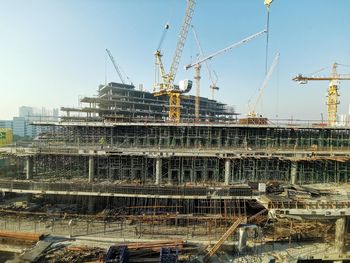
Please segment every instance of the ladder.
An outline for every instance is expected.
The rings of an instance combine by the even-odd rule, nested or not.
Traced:
[[[221,246],[226,240],[230,235],[232,235],[237,228],[245,219],[246,218],[240,217],[234,223],[221,237],[207,252],[204,258],[205,263],[207,260],[208,259],[216,253]]]

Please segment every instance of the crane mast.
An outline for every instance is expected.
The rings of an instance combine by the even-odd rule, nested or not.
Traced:
[[[212,75],[211,69],[210,69],[208,64],[206,60],[205,64],[207,71],[209,77],[211,82],[210,88],[212,92],[211,97],[212,100],[214,100],[214,92],[215,90],[219,90],[219,87],[217,87],[217,80],[218,80],[217,76],[215,72],[213,73],[216,75],[216,79],[214,82],[214,79]],[[204,56],[201,44],[200,43],[197,33],[193,25],[191,26],[194,37],[198,47],[200,53],[200,57],[202,57]],[[197,88],[196,90],[196,97],[198,93],[198,97],[199,97],[199,90],[197,93]]]
[[[175,78],[180,60],[188,33],[191,23],[194,11],[195,4],[195,0],[188,0],[186,10],[185,16],[182,27],[180,32],[179,37],[175,51],[170,69],[170,71],[168,75],[168,79],[167,81],[171,84],[172,84]]]
[[[305,84],[309,81],[330,81],[328,88],[327,96],[326,101],[328,116],[328,126],[335,126],[337,119],[337,112],[338,104],[340,103],[339,98],[338,85],[339,87],[339,80],[350,80],[350,74],[338,74],[337,69],[338,63],[334,63],[332,67],[332,74],[329,76],[307,76],[300,74],[292,79],[295,81],[297,81],[301,84]]]
[[[180,32],[176,47],[171,66],[168,75],[166,72],[163,65],[162,60],[162,55],[159,49],[155,52],[156,64],[161,80],[161,82],[156,80],[154,91],[154,96],[160,96],[167,95],[169,98],[169,120],[177,123],[180,122],[181,108],[180,101],[181,91],[174,88],[174,81],[185,43],[191,23],[195,5],[195,0],[187,0],[186,12]]]

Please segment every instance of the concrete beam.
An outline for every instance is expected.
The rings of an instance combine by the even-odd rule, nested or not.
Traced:
[[[281,209],[275,208],[277,209],[269,209],[270,213],[276,215],[280,217],[286,217],[297,216],[304,219],[315,218],[319,219],[320,220],[326,220],[339,218],[343,217],[350,216],[350,208],[345,208],[323,209],[318,209],[302,208],[298,209],[290,208]],[[329,205],[333,204],[330,201],[328,205]]]
[[[125,194],[121,193],[101,192],[95,192],[73,191],[69,191],[47,190],[32,190],[18,189],[4,188],[0,188],[0,191],[4,192],[23,193],[42,194],[42,195],[46,194],[53,195],[61,195],[68,196],[66,195],[79,196],[93,196],[116,197],[127,197],[148,198],[171,199],[187,199],[194,200],[192,199],[199,200],[204,199],[221,200],[255,200],[258,198],[254,196],[228,196],[206,195],[166,195],[144,194]]]

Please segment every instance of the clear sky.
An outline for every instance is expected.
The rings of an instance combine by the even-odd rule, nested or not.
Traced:
[[[78,97],[85,95],[95,95],[99,84],[104,84],[107,75],[107,82],[119,80],[105,52],[105,48],[109,48],[117,62],[135,84],[143,83],[145,90],[151,90],[154,82],[154,55],[165,23],[169,21],[170,27],[162,48],[164,55],[163,60],[167,71],[172,59],[186,4],[185,0],[83,0],[0,0],[0,88],[1,94],[0,119],[9,119],[16,115],[19,106],[24,105],[49,108],[65,106],[78,106]],[[278,116],[282,118],[320,119],[320,113],[326,114],[325,98],[328,82],[311,82],[307,85],[300,85],[290,80],[298,73],[311,73],[321,68],[329,66],[334,62],[350,65],[350,0],[305,0],[301,1],[275,0],[271,6],[270,19],[269,65],[277,52],[281,52],[280,62],[265,91],[259,111],[272,119]],[[262,0],[197,0],[193,23],[196,28],[204,53],[208,54],[225,47],[259,31],[266,27],[266,9]],[[219,90],[216,99],[236,107],[237,111],[243,114],[247,112],[247,102],[257,91],[264,78],[265,68],[265,35],[213,59],[210,63],[212,68],[217,72]],[[179,68],[176,81],[186,78],[193,79],[193,70],[186,71],[182,68],[194,59],[198,51],[192,32],[188,36]],[[339,113],[347,113],[350,100],[350,81],[343,81],[340,86],[341,100]],[[210,97],[209,82],[206,71],[202,69],[201,95]],[[339,73],[350,73],[350,67],[339,68]],[[321,74],[330,74],[330,68]]]

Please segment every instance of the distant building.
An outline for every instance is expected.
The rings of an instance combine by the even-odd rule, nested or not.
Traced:
[[[25,137],[27,134],[27,125],[28,125],[25,118],[23,117],[13,117],[13,134],[16,135],[23,137]]]
[[[9,120],[0,120],[0,128],[7,128],[11,129],[13,128],[13,124],[12,126],[13,121]]]
[[[34,138],[40,134],[46,131],[47,127],[41,127],[30,124],[34,121],[58,121],[59,115],[59,109],[55,108],[56,109],[47,109],[43,107],[40,109],[34,107],[26,106],[21,106],[18,111],[18,115],[11,120],[0,120],[0,128],[7,128],[12,129],[14,135],[23,137],[27,137]]]
[[[41,109],[37,108],[28,106],[23,106],[19,107],[19,117],[23,117],[27,119],[25,120],[32,121],[58,121],[59,113],[59,109],[57,108],[52,109],[48,109],[44,107],[40,108]]]
[[[26,106],[22,106],[20,107],[19,108],[19,117],[29,118],[29,117],[34,115],[34,108],[32,107]]]

